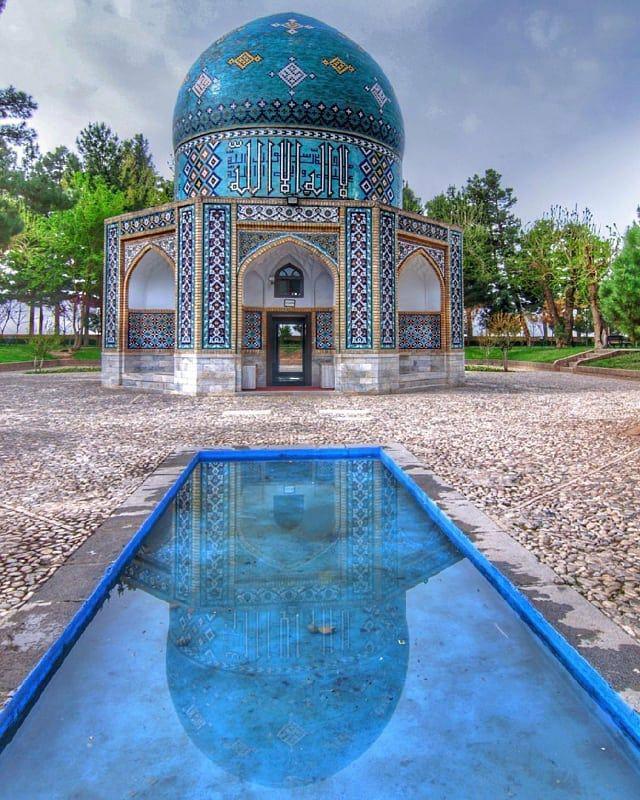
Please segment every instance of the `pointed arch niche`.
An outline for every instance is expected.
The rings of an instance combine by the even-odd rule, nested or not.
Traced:
[[[169,257],[157,247],[151,246],[141,252],[132,265],[126,277],[127,326],[126,337],[128,350],[172,350],[175,345],[175,267]]]
[[[401,350],[426,350],[439,349],[443,346],[442,323],[444,303],[444,283],[438,268],[423,250],[416,250],[400,264],[398,278],[399,344]]]
[[[313,351],[334,351],[337,334],[334,328],[337,323],[338,271],[327,255],[305,242],[288,237],[265,246],[245,260],[240,269],[240,300],[243,311],[242,346],[243,350],[260,350],[265,347],[267,334],[266,328],[268,314],[276,312],[309,313],[312,325],[311,337]],[[277,283],[282,270],[290,266],[301,273],[300,294],[287,298],[278,296]]]

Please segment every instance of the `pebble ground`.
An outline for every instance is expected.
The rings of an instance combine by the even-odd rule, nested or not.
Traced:
[[[411,395],[358,397],[332,394],[246,394],[235,397],[187,397],[102,389],[95,374],[0,375],[0,617],[25,603],[33,593],[171,451],[181,446],[198,447],[225,444],[356,443],[400,441],[436,473],[469,498],[623,628],[640,640],[640,386],[627,381],[565,374],[516,372],[508,373],[468,373],[465,387]]]

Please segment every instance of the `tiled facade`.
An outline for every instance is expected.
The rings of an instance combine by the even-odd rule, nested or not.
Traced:
[[[144,372],[144,386],[185,393],[234,392],[242,388],[244,366],[256,369],[258,387],[269,383],[269,321],[272,314],[303,313],[308,317],[310,383],[318,386],[328,367],[338,390],[360,392],[392,392],[402,390],[402,353],[411,352],[453,384],[463,380],[462,360],[455,351],[463,346],[462,235],[458,229],[401,210],[402,120],[396,97],[382,70],[362,49],[318,20],[281,14],[248,25],[215,42],[189,71],[180,92],[173,125],[176,156],[176,202],[107,220],[105,230],[103,341],[103,380],[106,385],[140,386],[139,374]],[[267,303],[244,302],[244,280],[256,258],[275,265],[284,252],[305,252],[331,279],[334,300],[314,303],[272,299]],[[170,307],[129,308],[130,279],[151,250],[173,265],[174,291]],[[402,311],[398,303],[403,264],[419,252],[437,273],[442,289],[439,312]]]

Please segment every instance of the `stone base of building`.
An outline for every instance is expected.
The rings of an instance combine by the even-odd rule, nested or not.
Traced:
[[[119,387],[194,395],[209,394],[233,394],[243,390],[243,367],[255,367],[255,385],[258,390],[269,386],[266,358],[261,354],[143,353],[102,353],[102,384],[106,387]],[[328,367],[336,391],[345,393],[388,394],[460,385],[464,382],[464,351],[436,353],[348,353],[316,355],[311,360],[311,387],[328,388],[322,384],[322,367]]]

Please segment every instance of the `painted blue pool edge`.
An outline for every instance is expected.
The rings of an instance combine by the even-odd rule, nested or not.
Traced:
[[[607,682],[532,605],[524,596],[475,546],[471,541],[437,505],[389,455],[383,447],[332,447],[284,449],[238,449],[202,450],[193,456],[115,561],[109,566],[91,594],[78,610],[60,636],[41,658],[0,713],[0,751],[6,746],[71,648],[107,598],[127,563],[134,555],[142,541],[171,502],[198,462],[218,460],[286,460],[348,458],[379,458],[383,464],[409,492],[433,521],[438,525],[463,555],[469,559],[528,626],[546,645],[628,739],[640,749],[640,717]]]

